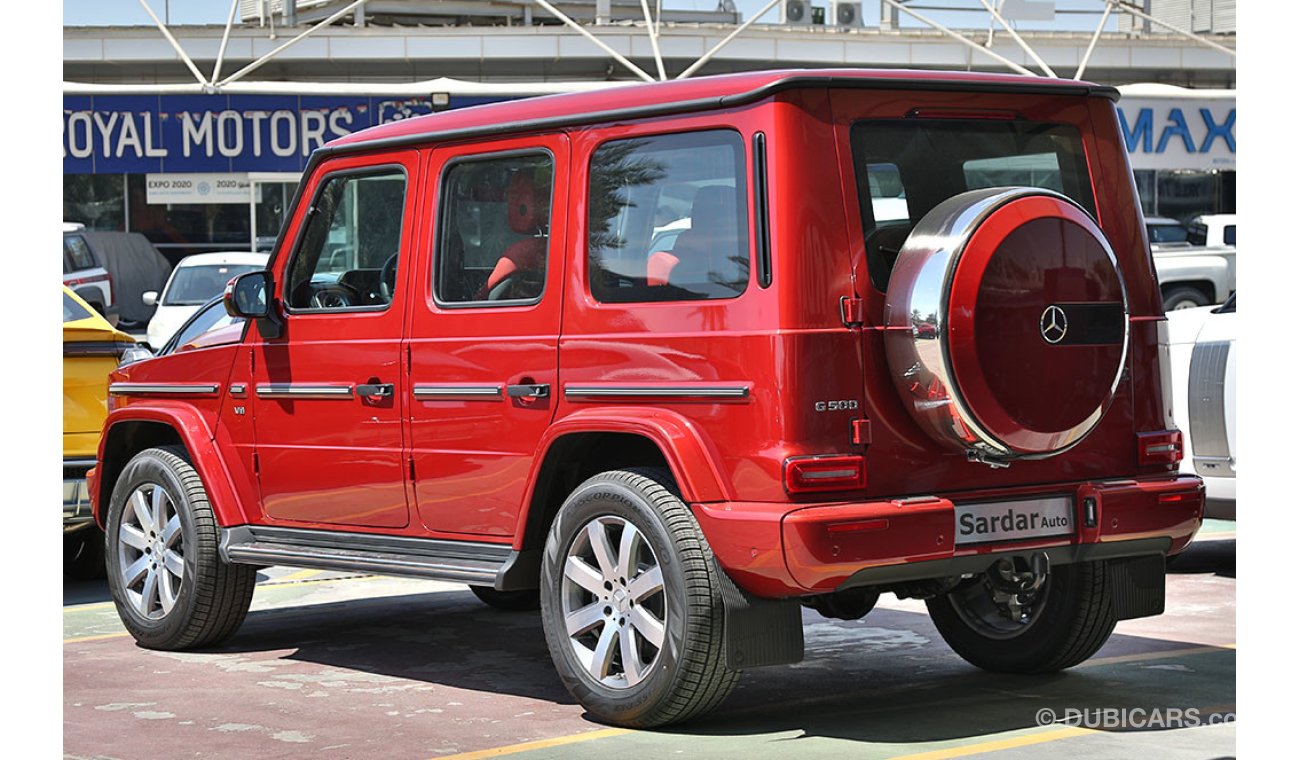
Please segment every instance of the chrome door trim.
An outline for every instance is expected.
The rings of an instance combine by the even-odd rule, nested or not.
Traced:
[[[701,386],[689,385],[649,386],[625,385],[569,385],[564,388],[565,399],[635,398],[653,400],[725,400],[748,399],[750,394],[750,386],[746,384]]]
[[[221,386],[217,383],[174,383],[170,384],[154,383],[141,383],[122,382],[109,384],[109,393],[113,395],[126,396],[171,395],[200,396],[214,396],[218,394]]]
[[[256,394],[258,398],[316,399],[327,400],[344,400],[351,399],[353,395],[353,387],[349,384],[291,384],[272,383],[256,385]]]
[[[495,400],[502,397],[502,386],[498,385],[429,384],[418,384],[413,387],[413,396],[419,400]]]
[[[230,395],[235,398],[242,398],[246,397],[247,387],[245,383],[236,383],[230,385],[229,390]]]

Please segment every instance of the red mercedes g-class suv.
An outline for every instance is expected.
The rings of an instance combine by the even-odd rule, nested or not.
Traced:
[[[997,672],[1046,672],[1073,666],[1099,650],[1118,621],[1162,612],[1165,557],[1186,547],[1203,517],[1201,482],[1177,473],[1182,440],[1172,421],[1162,304],[1110,88],[1071,81],[979,74],[852,70],[737,74],[495,104],[391,123],[336,140],[313,154],[267,271],[242,275],[227,286],[227,309],[248,320],[116,373],[92,487],[97,518],[105,528],[112,594],[126,627],[143,646],[165,650],[210,646],[233,634],[248,610],[256,567],[281,564],[464,581],[487,604],[516,610],[539,606],[550,652],[566,688],[598,719],[629,726],[658,726],[703,714],[727,696],[742,669],[802,658],[801,603],[842,619],[866,615],[880,593],[924,599],[942,637],[970,663]]]

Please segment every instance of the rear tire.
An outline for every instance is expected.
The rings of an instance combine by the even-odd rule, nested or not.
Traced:
[[[1074,666],[1095,654],[1111,635],[1117,620],[1106,585],[1106,569],[1104,561],[1054,566],[1046,583],[1040,591],[1028,624],[1020,625],[1009,618],[1001,619],[984,584],[984,575],[966,582],[947,594],[927,600],[927,606],[936,628],[954,651],[973,665],[989,671],[1008,673],[1038,673],[1053,672]]]
[[[201,481],[182,447],[158,447],[140,452],[125,466],[113,490],[108,509],[107,537],[109,587],[123,624],[140,645],[150,649],[175,650],[212,646],[232,635],[242,623],[250,605],[257,571],[251,566],[226,564],[220,557],[218,527]]]
[[[499,591],[493,588],[482,586],[470,586],[470,589],[478,599],[490,607],[501,610],[510,611],[526,611],[539,609],[540,604],[540,595],[538,590]]]
[[[726,666],[723,643],[723,605],[718,567],[692,513],[678,495],[668,472],[656,469],[632,469],[600,473],[582,484],[566,499],[550,529],[543,558],[541,602],[543,625],[552,658],[566,688],[596,719],[622,726],[644,728],[690,720],[716,707],[733,690],[740,673]]]
[[[1209,305],[1210,301],[1200,290],[1190,287],[1177,287],[1169,290],[1164,296],[1163,303],[1165,312],[1199,307]]]

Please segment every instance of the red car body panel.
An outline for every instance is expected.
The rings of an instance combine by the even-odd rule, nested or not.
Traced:
[[[209,399],[128,398],[110,415],[106,429],[130,419],[174,424],[204,479],[223,526],[255,524],[524,545],[528,514],[548,451],[568,435],[609,432],[640,435],[659,449],[724,569],[746,591],[768,597],[829,591],[863,568],[1038,546],[1025,542],[957,549],[953,544],[954,504],[1035,494],[1091,496],[1099,503],[1099,524],[1042,544],[1057,546],[1162,537],[1178,552],[1198,527],[1204,498],[1197,479],[1178,477],[1175,464],[1138,465],[1137,435],[1172,428],[1162,391],[1158,348],[1159,294],[1113,105],[1076,82],[1049,93],[1020,77],[953,73],[941,79],[979,92],[908,90],[907,83],[935,82],[934,72],[817,71],[743,74],[498,104],[397,122],[339,139],[332,148],[357,148],[316,162],[269,266],[278,289],[313,193],[327,173],[346,167],[399,165],[409,178],[394,302],[386,310],[345,315],[283,313],[284,337],[266,338],[250,327],[240,347],[194,344],[189,350],[120,370],[113,381],[163,382],[219,373],[222,395]],[[883,344],[884,293],[871,286],[848,132],[859,119],[925,118],[944,111],[1005,113],[1078,127],[1091,176],[1098,220],[1118,257],[1131,313],[1127,371],[1100,423],[1084,441],[1058,456],[996,469],[966,461],[919,430],[892,385]],[[590,294],[587,249],[589,158],[608,140],[690,130],[731,130],[744,139],[747,173],[753,170],[754,133],[766,134],[773,279],[764,288],[752,265],[746,290],[731,299],[645,303],[602,303]],[[504,308],[455,308],[437,303],[431,287],[440,186],[445,168],[462,156],[545,149],[556,162],[545,291],[537,304]],[[866,487],[858,492],[791,496],[783,483],[783,465],[790,456],[862,455],[866,463]],[[396,393],[384,401],[257,398],[256,387],[287,383],[392,383]],[[643,387],[727,386],[746,389],[742,397],[713,401],[631,397],[610,402],[565,393],[604,384]],[[411,389],[430,384],[476,386],[547,385],[547,399],[420,400]],[[693,102],[712,106],[669,115],[601,118],[620,109]],[[732,105],[730,98],[793,78],[809,83]],[[745,192],[752,261],[759,214],[751,183]],[[846,298],[860,306],[860,324],[846,325]],[[592,114],[581,126],[545,126],[583,113]],[[509,135],[512,121],[543,125]],[[232,400],[226,387],[243,383],[246,393]],[[843,411],[813,412],[827,400]],[[504,137],[480,134],[494,123]],[[420,145],[420,134],[447,135]],[[853,89],[859,79],[879,87]]]

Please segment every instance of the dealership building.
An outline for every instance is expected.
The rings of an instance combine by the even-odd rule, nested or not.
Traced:
[[[995,17],[980,2],[929,2],[772,0],[770,12],[748,23],[728,0],[710,10],[672,9],[636,0],[548,2],[544,0],[240,0],[229,25],[96,27],[64,27],[64,219],[96,229],[141,231],[172,260],[200,251],[269,249],[311,150],[334,138],[376,124],[489,102],[655,79],[780,67],[882,67],[1052,74],[1120,86],[1122,127],[1145,212],[1183,219],[1202,213],[1235,211],[1235,8],[1232,2],[1141,2],[1123,5],[1081,0],[1005,0]]]

